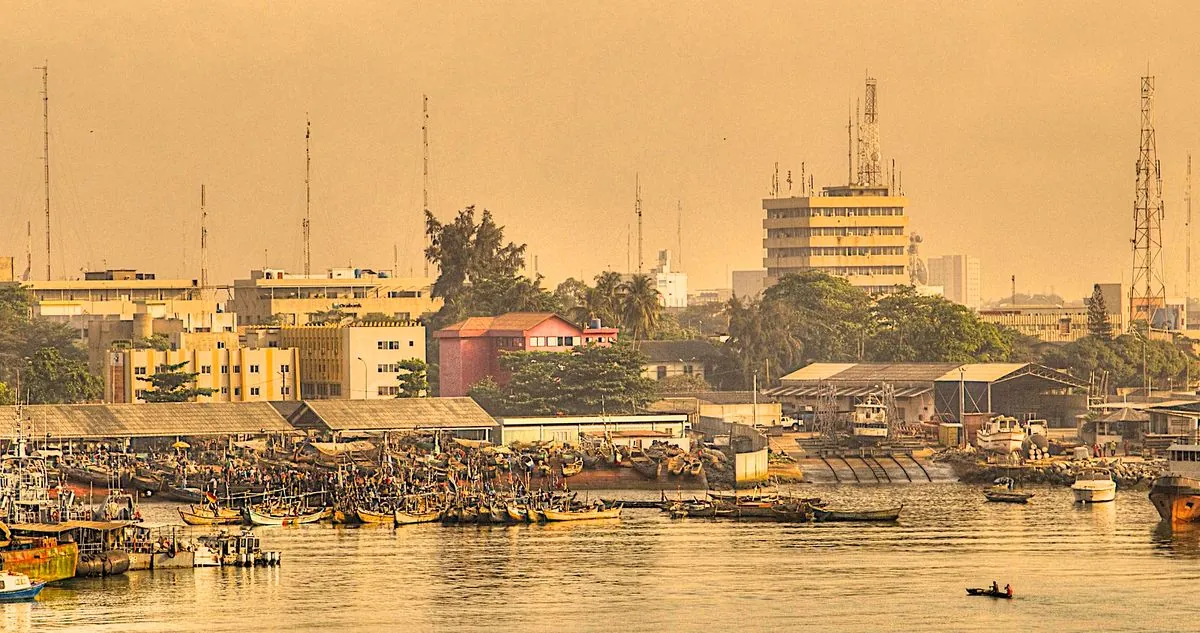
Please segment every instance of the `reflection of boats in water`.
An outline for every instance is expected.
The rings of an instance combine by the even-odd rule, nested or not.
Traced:
[[[1173,524],[1189,523],[1200,519],[1200,445],[1190,444],[1172,444],[1168,449],[1168,472],[1153,482],[1149,497],[1163,521]]]
[[[1080,473],[1071,487],[1076,503],[1097,503],[1114,501],[1116,493],[1116,483],[1113,479],[1111,473],[1105,469],[1091,468]]]
[[[854,442],[861,445],[867,445],[879,443],[887,440],[888,436],[889,424],[887,407],[876,395],[869,395],[865,400],[855,406],[851,423],[851,432]]]

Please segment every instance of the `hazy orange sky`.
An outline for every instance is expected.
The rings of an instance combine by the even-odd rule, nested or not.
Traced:
[[[227,282],[264,263],[300,270],[306,111],[313,124],[313,264],[318,269],[339,265],[389,268],[397,244],[401,269],[421,271],[421,94],[430,95],[433,208],[442,219],[469,203],[492,210],[514,240],[528,243],[551,287],[564,277],[626,267],[626,227],[633,222],[634,175],[641,173],[648,266],[658,248],[676,248],[676,200],[684,206],[682,262],[692,288],[729,286],[729,270],[761,267],[762,206],[775,160],[797,175],[804,160],[819,186],[845,182],[847,105],[860,94],[867,70],[879,80],[883,155],[897,160],[910,201],[911,227],[924,238],[924,254],[972,253],[983,258],[984,297],[1006,296],[1013,273],[1021,291],[1057,291],[1070,299],[1084,295],[1093,281],[1129,279],[1140,77],[1149,65],[1158,82],[1157,131],[1165,183],[1167,283],[1172,294],[1183,291],[1185,153],[1200,149],[1197,73],[1200,63],[1200,3],[999,3],[672,3],[120,2],[30,3],[0,7],[0,164],[1,254],[14,254],[24,269],[25,221],[34,220],[34,274],[43,274],[40,64],[50,63],[54,275],[77,275],[83,267],[136,267],[167,276],[199,277],[198,189],[207,183],[213,279]]]

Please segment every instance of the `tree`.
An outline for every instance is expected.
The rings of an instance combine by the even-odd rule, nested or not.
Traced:
[[[158,371],[146,377],[138,377],[138,380],[148,382],[153,388],[144,391],[142,397],[146,402],[184,402],[193,400],[196,396],[210,396],[214,390],[209,388],[200,388],[193,386],[198,373],[184,371],[183,368],[187,365],[188,361],[178,363],[165,365]]]
[[[1091,297],[1087,300],[1088,314],[1088,331],[1090,336],[1108,339],[1113,337],[1113,329],[1104,297],[1099,284],[1095,284]]]
[[[88,372],[87,363],[82,360],[64,357],[56,348],[43,348],[33,354],[21,375],[21,388],[28,396],[29,402],[37,404],[68,404],[95,401],[101,397],[104,389],[102,380]]]
[[[414,398],[423,397],[428,394],[429,386],[427,378],[427,366],[425,362],[416,358],[412,358],[399,363],[400,367],[403,371],[398,377],[400,388],[396,398]]]
[[[622,343],[609,347],[594,345],[578,347],[570,352],[503,352],[500,364],[511,376],[506,385],[500,387],[493,378],[487,378],[473,386],[468,394],[492,415],[532,415],[591,414],[622,411],[633,412],[650,401],[655,395],[654,381],[644,378],[641,373],[645,357],[627,344]]]
[[[652,278],[647,275],[635,274],[619,287],[621,306],[621,321],[622,329],[628,331],[631,339],[635,341],[644,339],[653,331],[659,320],[662,309],[659,300],[660,295]]]
[[[166,351],[171,348],[169,338],[166,334],[155,334],[143,339],[135,339],[132,344],[133,348],[138,349],[153,349],[159,351]]]
[[[62,324],[33,316],[33,297],[26,289],[10,284],[0,284],[0,380],[14,386],[17,371],[25,367],[38,351],[48,349],[56,351],[61,358],[74,361],[86,361],[86,351],[76,343],[78,332]]]
[[[983,322],[969,309],[940,297],[918,295],[913,287],[900,287],[890,294],[879,297],[870,309],[869,341],[866,345],[866,356],[876,362],[996,362],[1008,360],[1011,353],[1011,346],[997,326]]]
[[[864,291],[851,285],[846,279],[811,270],[784,276],[774,285],[764,291],[762,302],[764,306],[774,304],[786,313],[792,336],[802,344],[801,359],[808,361],[856,361],[862,359],[862,348],[869,318],[870,296]]]
[[[14,390],[9,388],[7,384],[0,382],[0,405],[12,405],[17,403],[17,395]]]
[[[587,318],[586,314],[582,314],[586,309],[586,295],[589,288],[585,282],[569,277],[559,284],[555,289],[553,294],[564,312],[580,323],[584,322]]]
[[[712,388],[706,380],[701,376],[697,374],[673,375],[657,381],[657,386],[659,394],[702,392],[711,391]]]
[[[1087,380],[1093,372],[1107,373],[1111,387],[1142,387],[1148,375],[1152,384],[1164,387],[1183,385],[1189,377],[1200,375],[1200,365],[1194,357],[1171,341],[1147,340],[1143,330],[1128,334],[1122,334],[1110,339],[1093,336],[1087,336],[1066,345],[1054,347],[1041,358],[1042,363],[1053,367],[1064,368],[1081,380]]]
[[[721,380],[723,386],[735,386],[748,389],[753,383],[755,374],[760,375],[765,381],[768,373],[776,378],[800,363],[805,344],[798,338],[794,320],[794,313],[781,301],[750,300],[744,304],[740,298],[734,297],[726,303],[726,314],[729,321],[728,335],[724,347],[726,359],[721,365],[718,376],[740,375],[740,384],[730,385]]]

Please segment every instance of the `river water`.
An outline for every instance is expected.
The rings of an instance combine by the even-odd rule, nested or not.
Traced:
[[[627,510],[621,521],[498,527],[385,526],[257,528],[265,548],[283,551],[281,568],[214,568],[131,573],[108,579],[76,580],[45,590],[37,603],[0,605],[2,631],[206,631],[612,631],[797,630],[830,631],[1195,631],[1195,592],[1200,582],[1200,531],[1172,532],[1161,526],[1144,492],[1121,492],[1115,503],[1076,507],[1067,489],[1039,488],[1031,505],[986,504],[978,488],[952,483],[864,486],[807,485],[797,489],[848,507],[906,506],[899,525],[733,523],[698,519],[673,520],[656,510]],[[966,597],[963,588],[992,582],[1012,583],[1018,598],[1010,602]],[[152,504],[142,507],[149,520],[170,519],[174,505]]]

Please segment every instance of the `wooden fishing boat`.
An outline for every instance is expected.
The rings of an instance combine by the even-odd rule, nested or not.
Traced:
[[[249,506],[246,510],[247,519],[255,526],[283,526],[315,523],[325,518],[331,514],[331,510],[326,509],[304,510],[297,512],[287,510],[280,512],[273,512],[269,510],[262,512]]]
[[[699,460],[695,460],[688,464],[687,470],[689,475],[693,477],[700,477],[703,473],[703,462]]]
[[[130,477],[130,483],[135,490],[146,492],[158,492],[162,490],[163,486],[163,481],[157,477],[138,474]]]
[[[530,506],[526,508],[526,513],[527,521],[531,523],[537,523],[545,521],[546,519],[544,512],[540,509],[535,507]]]
[[[492,523],[501,524],[509,522],[509,517],[505,507],[497,504],[490,506],[488,513]]]
[[[619,519],[622,508],[619,506],[615,508],[602,510],[560,511],[549,509],[542,510],[540,514],[544,515],[546,521],[551,522],[586,520],[607,519]]]
[[[513,522],[521,523],[527,521],[528,513],[525,507],[511,503],[506,505],[506,511],[510,520]]]
[[[237,513],[233,516],[219,516],[211,513],[207,514],[199,514],[185,510],[181,508],[177,511],[185,524],[194,526],[238,524],[242,522],[243,518],[241,514]]]
[[[199,503],[205,500],[203,491],[198,488],[177,486],[166,486],[163,491],[164,495],[171,499],[187,503]]]
[[[239,518],[243,515],[240,510],[210,505],[203,505],[193,504],[188,507],[188,511],[193,514],[201,516],[210,516],[226,518]]]
[[[673,476],[680,476],[684,471],[686,464],[682,455],[678,455],[667,459],[667,469],[669,474]]]
[[[1006,599],[1010,600],[1014,597],[1007,592],[1001,590],[997,590],[990,588],[967,588],[966,591],[969,596],[982,597],[988,597],[1000,599]]]
[[[1010,490],[996,490],[990,489],[984,491],[985,499],[990,502],[1011,503],[1026,504],[1035,494]]]
[[[442,516],[443,512],[439,510],[421,513],[409,513],[398,510],[393,513],[393,520],[396,525],[405,525],[434,522],[439,520]]]
[[[465,507],[460,510],[459,517],[459,523],[474,523],[478,522],[479,511],[473,507]]]
[[[812,509],[813,520],[821,522],[893,522],[898,520],[903,507],[902,505],[898,507],[882,509],[858,511],[830,510],[814,507]]]
[[[630,458],[630,463],[633,469],[647,479],[657,479],[659,474],[660,464],[642,455]]]
[[[561,466],[561,472],[563,477],[570,477],[579,473],[583,470],[584,464],[582,460],[577,458],[574,462],[564,462]]]
[[[357,509],[356,513],[360,521],[365,524],[372,524],[395,523],[395,518],[394,513],[374,512],[361,509]]]

